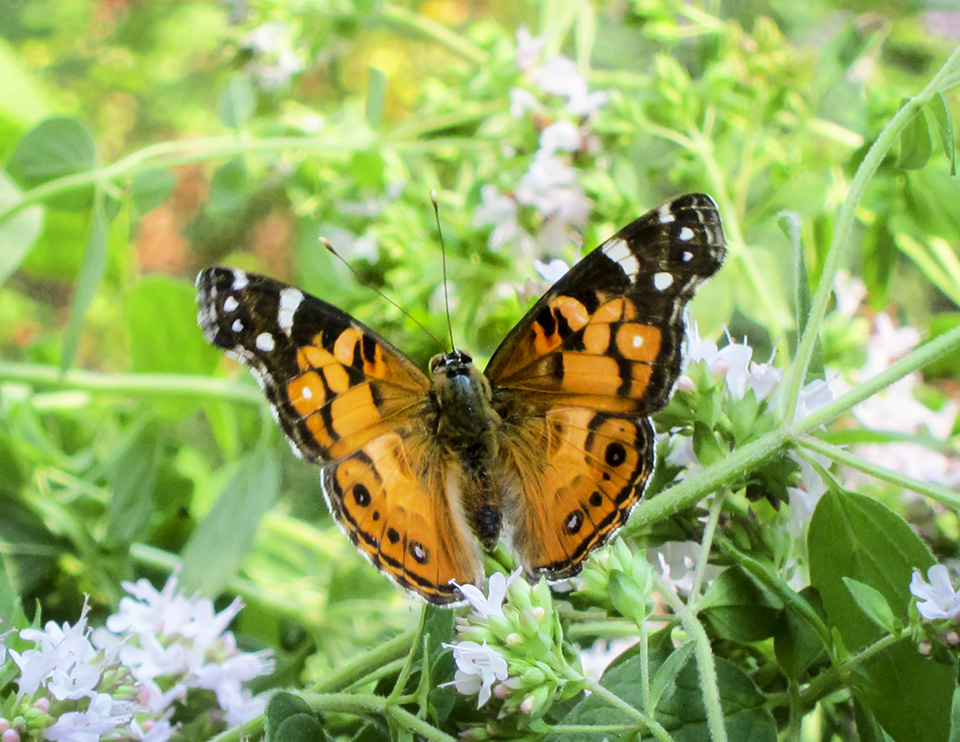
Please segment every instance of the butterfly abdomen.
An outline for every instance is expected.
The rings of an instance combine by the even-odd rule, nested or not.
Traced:
[[[491,405],[492,395],[489,383],[473,364],[471,357],[459,350],[435,357],[431,363],[433,374],[431,395],[435,408],[435,435],[458,485],[454,490],[459,498],[468,523],[482,545],[488,549],[494,548],[499,538],[502,522],[502,507],[498,481],[494,476],[498,453],[497,436],[499,417]]]

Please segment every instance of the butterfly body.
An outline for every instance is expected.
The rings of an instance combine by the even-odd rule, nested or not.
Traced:
[[[578,573],[590,552],[607,541],[625,522],[653,470],[654,432],[648,416],[665,405],[682,364],[683,311],[697,286],[719,268],[725,253],[720,218],[710,197],[692,193],[662,205],[621,230],[580,261],[533,306],[497,349],[482,373],[462,350],[443,354],[431,360],[429,376],[380,335],[335,307],[281,282],[229,268],[206,268],[198,278],[199,321],[208,340],[251,366],[296,454],[321,466],[321,485],[333,516],[365,557],[402,586],[438,605],[463,601],[458,585],[483,583],[480,547],[491,550],[505,532],[529,578],[561,579]]]

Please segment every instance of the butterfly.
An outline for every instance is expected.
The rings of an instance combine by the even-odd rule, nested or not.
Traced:
[[[529,579],[557,580],[577,575],[588,555],[615,535],[641,497],[654,465],[654,432],[649,417],[666,404],[681,368],[685,307],[699,284],[719,269],[726,252],[717,204],[706,194],[688,194],[669,201],[629,224],[583,258],[535,303],[497,348],[482,373],[461,349],[433,357],[427,374],[387,340],[340,309],[285,283],[236,269],[210,266],[197,276],[199,323],[208,341],[251,367],[295,453],[320,467],[320,483],[332,515],[361,553],[394,581],[432,604],[450,605],[465,600],[459,586],[484,583],[481,548],[490,550],[506,535]]]

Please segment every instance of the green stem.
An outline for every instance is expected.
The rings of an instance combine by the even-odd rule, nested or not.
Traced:
[[[380,666],[404,657],[411,651],[416,633],[413,629],[388,640],[366,652],[352,659],[321,680],[309,689],[309,693],[324,694],[344,688],[363,678]]]
[[[612,619],[605,621],[593,621],[570,624],[565,631],[565,635],[572,639],[576,638],[600,636],[609,637],[633,637],[637,635],[637,626],[633,621]]]
[[[549,727],[550,731],[555,734],[600,734],[610,732],[624,732],[638,730],[644,727],[639,724],[632,724],[592,725],[554,725]]]
[[[715,663],[709,640],[703,627],[692,608],[684,605],[670,586],[665,583],[658,573],[653,572],[656,587],[674,611],[683,627],[694,642],[694,651],[700,675],[701,692],[707,719],[707,726],[712,742],[726,742],[727,738],[723,715]]]
[[[837,446],[826,443],[811,437],[802,437],[797,442],[808,450],[821,454],[834,461],[889,483],[931,498],[954,509],[960,509],[960,494],[943,487],[896,472],[868,461]]]
[[[857,209],[867,188],[883,159],[906,127],[936,93],[941,92],[945,79],[960,60],[960,47],[958,47],[920,93],[904,105],[882,131],[868,151],[851,184],[849,193],[839,212],[833,237],[825,259],[823,269],[794,361],[787,373],[782,400],[782,419],[789,422],[794,418],[800,390],[805,381],[823,319],[826,313],[835,277],[849,244]]]
[[[707,522],[701,544],[701,548],[689,596],[689,602],[694,604],[698,601],[705,574],[714,537],[721,510],[725,499],[725,490],[720,490],[714,497],[710,509]]]
[[[618,696],[597,682],[577,676],[576,680],[582,680],[593,694],[602,699],[611,706],[634,718],[641,724],[650,730],[656,738],[662,742],[673,742],[672,738],[665,728],[646,714],[627,703]]]
[[[869,380],[861,383],[842,396],[812,413],[792,426],[793,431],[798,435],[810,432],[842,414],[876,393],[907,375],[925,366],[960,346],[960,327],[957,327],[926,343]]]
[[[62,374],[57,367],[35,364],[0,361],[0,382],[18,382],[31,385],[118,395],[206,398],[260,405],[264,395],[252,384],[235,382],[223,379],[191,375],[137,373],[133,374],[114,374],[80,370],[72,370]]]
[[[319,712],[337,712],[364,716],[374,714],[390,717],[402,726],[433,742],[456,742],[456,739],[380,696],[369,694],[325,694],[305,693],[301,695],[313,709]]]
[[[393,24],[409,28],[454,52],[476,65],[480,65],[486,62],[488,57],[485,51],[469,42],[462,36],[450,30],[446,27],[420,14],[393,4],[384,4],[379,14],[385,20]]]
[[[634,509],[626,529],[626,535],[638,533],[699,502],[705,494],[714,491],[768,457],[790,440],[790,433],[784,428],[765,434],[757,439],[738,448],[707,469],[697,472],[649,499],[641,501]]]

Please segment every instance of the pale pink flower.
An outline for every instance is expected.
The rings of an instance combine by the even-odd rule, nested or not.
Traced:
[[[583,138],[580,129],[570,121],[562,120],[549,125],[541,132],[539,144],[541,152],[549,153],[562,152],[574,152],[583,148]]]
[[[517,51],[516,56],[517,66],[524,71],[528,71],[533,68],[541,55],[544,44],[544,40],[540,37],[532,37],[526,26],[521,26],[516,33]]]
[[[519,87],[510,88],[509,95],[510,105],[509,110],[512,117],[519,119],[526,115],[527,112],[535,110],[539,107],[539,103],[534,95],[527,90]]]
[[[488,241],[490,248],[495,250],[505,244],[513,243],[524,244],[531,239],[518,223],[518,205],[514,199],[500,193],[496,186],[490,185],[484,185],[481,189],[481,197],[482,203],[474,210],[473,225],[478,226],[494,225]]]
[[[45,737],[53,742],[96,742],[111,735],[117,728],[131,720],[130,712],[115,714],[115,700],[107,694],[97,694],[86,711],[63,713],[55,723],[44,732]]]

